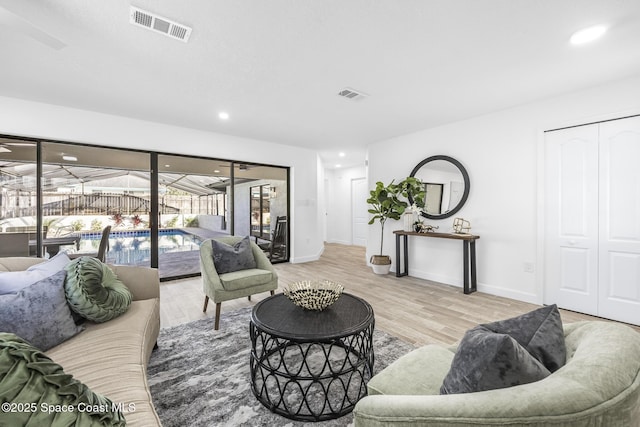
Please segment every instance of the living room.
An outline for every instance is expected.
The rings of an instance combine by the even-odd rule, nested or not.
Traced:
[[[346,7],[346,16],[364,15],[369,26],[361,36],[346,38],[360,49],[346,49],[334,57],[328,54],[335,45],[320,49],[324,37],[332,41],[330,23],[348,25],[335,17],[337,4],[321,7],[316,4],[266,6],[248,2],[243,10],[224,5],[248,40],[258,43],[266,24],[302,20],[287,31],[279,28],[269,43],[283,43],[275,52],[260,52],[226,41],[216,59],[228,57],[230,63],[216,73],[161,72],[157,82],[150,76],[172,58],[194,58],[179,52],[182,43],[167,39],[168,46],[151,40],[153,56],[140,58],[137,49],[122,55],[119,78],[104,83],[108,88],[142,86],[146,90],[124,99],[100,87],[105,76],[96,69],[114,59],[123,45],[111,45],[104,41],[113,35],[107,22],[89,31],[102,14],[115,22],[114,11],[128,10],[130,5],[89,7],[74,1],[68,7],[3,1],[3,16],[11,15],[7,47],[0,85],[0,135],[253,162],[290,168],[290,262],[286,269],[321,259],[327,248],[353,245],[352,181],[364,178],[367,188],[407,177],[416,164],[431,155],[448,155],[460,161],[469,173],[471,185],[468,199],[457,215],[471,222],[471,232],[477,235],[477,276],[479,293],[514,300],[519,304],[553,304],[545,296],[545,135],[546,131],[640,115],[640,64],[637,51],[639,9],[632,1],[612,5],[603,1],[571,2],[561,7],[550,1],[522,7],[536,19],[503,2],[449,6],[442,2],[398,5],[383,1],[373,13],[363,1]],[[412,245],[410,280],[448,284],[460,292],[462,282],[460,242],[423,239]],[[218,93],[206,95],[217,100],[210,105],[198,100],[197,91],[182,89],[208,85],[208,79],[228,79],[238,66],[239,81],[227,83],[234,89],[251,84],[250,93],[261,94],[252,69],[252,57],[268,70],[261,76],[270,96],[255,108],[249,96],[243,113],[237,106],[226,123],[214,117],[224,103]],[[420,32],[415,26],[423,18],[448,37],[453,37],[433,20],[438,11],[448,18],[444,22],[476,30],[484,19],[501,30],[476,36],[462,30],[452,54],[430,46],[439,36]],[[355,72],[335,72],[345,80],[325,81],[302,95],[303,101],[287,96],[306,87],[300,83],[285,85],[301,62],[304,73],[314,67],[317,74],[303,81],[322,81],[320,64],[353,63]],[[193,116],[201,117],[205,108],[213,124],[203,125],[169,109],[153,114],[163,103],[138,101],[159,87],[168,90],[181,107],[193,98]],[[609,25],[608,33],[593,45],[570,47],[568,38],[574,30],[601,22]],[[148,3],[135,5],[193,24],[198,14],[188,8]],[[380,227],[368,226],[360,262],[364,264],[380,250]],[[32,25],[69,45],[55,50],[30,36],[24,25]],[[384,83],[370,84],[364,76],[381,62],[395,63]],[[384,236],[384,253],[395,255],[394,230],[403,228],[400,222],[389,223]],[[353,86],[370,96],[351,104],[333,92]],[[439,65],[451,59],[458,71],[444,86]],[[307,107],[322,88],[336,98],[318,107]],[[445,233],[451,230],[453,218],[426,221]],[[279,111],[239,125],[242,115],[260,117],[256,109]],[[417,85],[413,73],[402,74],[413,66],[425,75],[424,85]],[[388,98],[388,92],[410,93],[412,86],[416,90],[413,99]],[[135,40],[159,35],[133,27]],[[432,57],[434,60],[404,63],[404,55]],[[291,40],[304,34],[311,49],[305,50]],[[384,88],[390,108],[380,107],[376,98]],[[309,120],[277,117],[291,114],[300,109]],[[231,304],[226,313],[261,300]],[[513,34],[522,47],[514,41],[501,45],[505,34]],[[363,55],[361,65],[353,58],[346,62],[349,52]],[[312,58],[313,47],[326,54],[325,59]],[[398,22],[389,29],[386,14]],[[195,26],[192,43],[201,43]],[[293,59],[286,59],[286,51],[299,52]],[[289,92],[279,105],[278,91]],[[403,20],[410,23],[406,32],[400,32]],[[64,30],[78,15],[84,19]],[[378,45],[381,49],[372,54],[365,49]],[[302,126],[313,117],[320,117],[309,127]],[[360,45],[358,37],[372,40]],[[65,62],[74,57],[76,67]],[[399,268],[394,258],[392,272]],[[61,80],[66,71],[72,77]]]

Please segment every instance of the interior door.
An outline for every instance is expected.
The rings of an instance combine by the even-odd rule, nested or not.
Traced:
[[[368,213],[366,201],[368,197],[367,183],[365,178],[358,178],[352,180],[351,184],[352,188],[351,196],[352,202],[352,244],[358,246],[366,246],[367,239]]]
[[[557,131],[548,132],[545,137],[545,274],[544,281],[545,285],[544,302],[548,304],[556,303],[559,307],[596,315],[598,311],[598,125],[589,125]]]
[[[638,169],[638,159],[640,159],[640,117],[608,122],[600,124],[600,233],[599,316],[636,324],[640,324],[640,173]]]

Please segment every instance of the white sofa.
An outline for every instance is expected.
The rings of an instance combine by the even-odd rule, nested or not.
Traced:
[[[101,394],[118,403],[123,404],[127,425],[145,427],[162,425],[154,408],[146,376],[146,370],[151,353],[156,343],[160,327],[159,306],[159,280],[157,270],[149,268],[128,266],[110,266],[118,277],[133,293],[133,301],[127,312],[117,318],[101,324],[85,322],[85,330],[46,352],[51,359],[63,367],[64,371],[85,384],[93,391]],[[20,271],[45,260],[37,258],[18,257],[0,258],[0,271]]]

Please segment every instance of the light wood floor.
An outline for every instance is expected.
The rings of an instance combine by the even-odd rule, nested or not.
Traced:
[[[432,343],[451,344],[461,339],[465,331],[480,323],[484,323],[516,316],[539,307],[531,304],[477,292],[470,295],[464,295],[461,288],[436,283],[410,277],[397,278],[392,274],[385,276],[376,276],[366,264],[364,247],[326,244],[324,253],[319,261],[300,264],[276,264],[281,288],[295,281],[306,279],[326,279],[343,283],[345,291],[363,298],[371,304],[375,312],[376,327],[417,346]],[[202,312],[204,298],[200,277],[161,283],[161,327],[168,327],[208,317],[214,317],[215,305],[211,304],[206,314]],[[252,296],[252,301],[241,299],[222,303],[222,318],[226,312],[250,306],[267,297],[269,293]],[[561,316],[564,322],[598,319],[587,315],[561,310]]]

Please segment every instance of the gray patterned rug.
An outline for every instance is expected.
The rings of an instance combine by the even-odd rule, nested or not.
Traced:
[[[148,379],[154,404],[164,427],[192,426],[213,427],[260,426],[279,427],[318,426],[327,427],[352,425],[353,417],[349,414],[335,420],[314,423],[293,421],[271,412],[256,400],[250,385],[249,358],[250,343],[248,327],[251,308],[244,308],[234,312],[222,314],[219,331],[213,330],[213,319],[205,319],[174,327],[161,330],[158,342],[159,347],[152,354],[148,370]],[[411,350],[413,346],[377,329],[374,333],[374,344],[375,360],[374,373],[378,372],[402,355]]]

